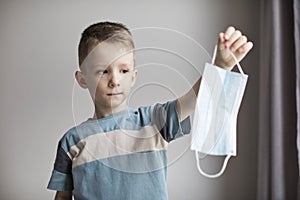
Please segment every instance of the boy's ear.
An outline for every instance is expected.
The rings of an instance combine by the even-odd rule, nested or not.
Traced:
[[[134,69],[132,77],[132,82],[131,87],[133,87],[136,81],[138,73],[137,69]]]
[[[83,73],[80,71],[76,71],[75,73],[75,77],[78,83],[82,88],[86,89],[87,88],[87,84]]]

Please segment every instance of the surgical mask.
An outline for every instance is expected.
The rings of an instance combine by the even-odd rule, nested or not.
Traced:
[[[197,166],[200,173],[205,176],[211,178],[215,178],[221,176],[223,173],[231,156],[236,156],[236,134],[237,118],[238,112],[244,93],[248,77],[248,75],[245,75],[238,61],[232,52],[230,52],[237,64],[240,73],[228,71],[209,63],[206,63],[203,74],[197,100],[194,116],[192,132],[191,150],[195,151]],[[205,155],[226,156],[222,167],[219,173],[213,175],[205,173],[200,167],[199,152]],[[216,46],[215,48],[212,63],[214,63],[216,52]]]

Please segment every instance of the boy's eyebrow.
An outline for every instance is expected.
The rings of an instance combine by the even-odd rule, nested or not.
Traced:
[[[120,63],[119,66],[124,67],[131,66],[133,64],[129,62],[127,63]]]
[[[92,65],[95,69],[96,68],[106,69],[110,67],[111,63],[109,64],[100,63],[96,63]],[[133,63],[131,62],[121,62],[123,63],[119,63],[118,66],[120,67],[124,67],[133,66]]]
[[[93,67],[98,67],[105,68],[109,67],[109,64],[99,63],[95,63],[97,64],[93,64]]]

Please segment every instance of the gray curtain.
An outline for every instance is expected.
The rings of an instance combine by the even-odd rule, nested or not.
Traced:
[[[296,72],[297,76],[296,83],[297,106],[297,113],[298,117],[297,122],[297,128],[298,134],[297,138],[298,156],[298,160],[299,174],[300,172],[300,1],[298,0],[294,0],[294,17],[295,41],[295,50]],[[300,177],[298,180],[298,200],[300,200]]]
[[[257,200],[290,200],[297,199],[297,195],[299,174],[298,160],[297,139],[297,107],[299,111],[299,101],[296,94],[299,89],[297,82],[299,87],[299,79],[297,75],[299,72],[299,0],[261,0],[261,21],[260,36],[261,40],[260,53],[260,80],[259,113],[258,162],[258,177]],[[295,23],[297,24],[298,29],[296,29]],[[296,68],[296,58],[298,63]]]

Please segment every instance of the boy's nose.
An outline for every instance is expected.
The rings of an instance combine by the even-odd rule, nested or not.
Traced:
[[[119,77],[116,72],[115,72],[111,73],[111,75],[109,81],[109,87],[115,87],[120,85],[120,82]]]

